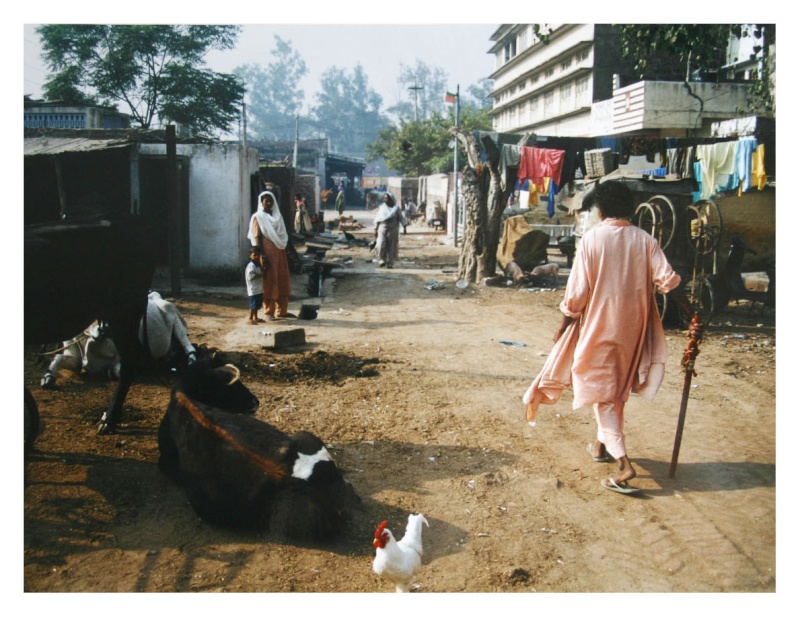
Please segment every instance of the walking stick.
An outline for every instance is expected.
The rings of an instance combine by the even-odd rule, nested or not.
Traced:
[[[682,366],[685,372],[684,385],[671,463],[669,470],[669,478],[674,478],[681,442],[688,400],[692,377],[697,375],[694,369],[695,359],[699,352],[699,347],[702,337],[704,326],[700,321],[699,314],[695,312],[690,322],[688,335],[690,339],[682,360]]]

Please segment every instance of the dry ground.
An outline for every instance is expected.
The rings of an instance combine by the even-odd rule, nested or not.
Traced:
[[[730,305],[719,324],[708,329],[696,365],[676,476],[668,478],[684,376],[679,366],[687,341],[683,330],[668,329],[670,360],[663,388],[654,402],[632,398],[626,410],[628,445],[643,495],[631,498],[602,489],[599,482],[613,473],[612,465],[593,463],[584,449],[595,433],[591,409],[572,411],[569,391],[557,406],[542,407],[535,430],[524,425],[521,397],[551,348],[561,292],[453,285],[458,250],[441,243],[442,236],[414,226],[401,239],[401,261],[394,270],[378,269],[365,248],[353,247],[329,253],[346,264],[326,283],[317,320],[248,326],[243,286],[188,288],[176,303],[186,318],[193,342],[218,347],[240,366],[245,383],[261,398],[260,418],[285,430],[308,429],[322,438],[366,505],[345,538],[323,546],[285,544],[273,538],[215,528],[197,519],[180,489],[158,473],[156,430],[169,398],[170,375],[150,374],[131,388],[118,435],[96,436],[93,421],[110,400],[113,384],[82,378],[69,379],[55,392],[40,389],[41,362],[27,349],[24,381],[38,401],[44,424],[35,452],[26,459],[24,490],[24,589],[28,592],[389,592],[392,587],[371,572],[373,528],[384,517],[399,535],[409,512],[423,511],[431,525],[424,532],[425,557],[417,592],[668,592],[668,597],[684,592],[744,592],[775,597],[776,581],[776,336],[774,311],[749,316],[747,307]],[[264,346],[265,331],[294,326],[304,327],[307,345],[277,353]],[[304,298],[304,278],[296,278],[291,309],[297,313]],[[562,286],[568,272],[560,255],[550,256],[562,264]],[[433,278],[444,287],[428,290]]]

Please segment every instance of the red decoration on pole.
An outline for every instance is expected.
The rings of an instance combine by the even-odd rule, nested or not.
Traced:
[[[673,452],[669,473],[669,477],[673,478],[675,474],[682,436],[692,377],[697,375],[694,369],[695,360],[699,352],[699,345],[701,341],[703,332],[705,326],[700,321],[699,314],[695,312],[689,325],[689,330],[687,335],[690,339],[682,360],[682,366],[685,372],[684,384]]]

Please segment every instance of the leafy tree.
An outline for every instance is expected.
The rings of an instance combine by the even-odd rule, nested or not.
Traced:
[[[390,125],[380,132],[376,140],[367,146],[367,159],[372,161],[384,158],[388,166],[405,176],[410,177],[451,172],[454,167],[454,158],[453,147],[449,144],[453,138],[450,129],[455,123],[454,111],[451,107],[446,113],[435,112],[431,118],[417,122],[400,120],[399,125]],[[480,130],[491,131],[491,120],[486,109],[480,109],[470,106],[460,110],[458,126],[467,131]]]
[[[292,44],[275,34],[276,45],[271,53],[274,59],[266,68],[255,64],[248,64],[237,67],[234,72],[242,78],[246,86],[248,95],[248,128],[257,139],[290,140],[294,138],[295,118],[300,112],[304,99],[304,91],[297,86],[308,71],[305,62],[297,51],[292,48]]]
[[[472,107],[476,109],[488,110],[492,108],[493,102],[489,95],[493,89],[493,80],[486,78],[475,84],[470,85],[467,89],[467,96],[464,100],[464,107]]]
[[[725,54],[733,25],[720,24],[627,24],[620,27],[623,57],[631,58],[639,79],[688,79],[694,70],[716,70],[725,63]]]
[[[752,34],[763,41],[762,45],[754,47],[754,53],[765,51],[774,41],[774,25],[757,25],[753,27],[734,24],[626,24],[619,26],[623,57],[630,59],[639,79],[664,79],[687,80],[695,72],[715,72],[725,65],[727,48],[732,37],[739,38]],[[774,110],[771,84],[774,68],[766,52],[764,68],[751,85],[752,106]]]
[[[150,128],[155,120],[179,122],[199,132],[226,130],[237,120],[244,89],[239,79],[232,75],[213,72],[204,66],[204,55],[211,49],[232,49],[240,29],[234,26],[183,25],[45,25],[36,29],[42,41],[44,59],[53,74],[43,87],[47,100],[63,100],[69,103],[114,105],[122,103],[127,106],[134,122],[142,128]]]
[[[418,59],[413,67],[401,63],[401,71],[397,81],[407,95],[407,100],[402,101],[387,110],[400,120],[422,120],[430,118],[436,113],[444,113],[445,95],[447,87],[447,74],[441,67],[431,67]]]
[[[311,116],[317,127],[318,131],[324,133],[330,139],[332,151],[340,154],[363,157],[366,152],[367,144],[375,140],[379,132],[388,124],[388,120],[380,111],[382,100],[379,94],[369,87],[368,80],[362,66],[358,63],[349,75],[346,70],[334,66],[326,70],[321,77],[321,90],[316,95],[316,104],[311,111]]]

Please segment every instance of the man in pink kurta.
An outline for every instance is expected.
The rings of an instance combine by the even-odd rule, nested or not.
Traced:
[[[598,426],[597,440],[587,447],[595,461],[607,461],[609,453],[619,462],[619,470],[615,477],[604,480],[603,487],[622,492],[631,492],[626,482],[637,475],[628,459],[622,430],[624,405],[632,391],[652,399],[661,383],[667,356],[666,340],[655,302],[654,289],[663,294],[677,288],[681,281],[670,265],[655,238],[629,222],[634,210],[633,198],[628,188],[622,182],[608,181],[597,186],[592,197],[602,221],[584,236],[577,250],[560,309],[564,317],[556,336],[556,343],[542,370],[523,397],[527,407],[527,420],[533,423],[539,403],[555,404],[564,388],[572,386],[574,393],[573,409],[593,405]]]

